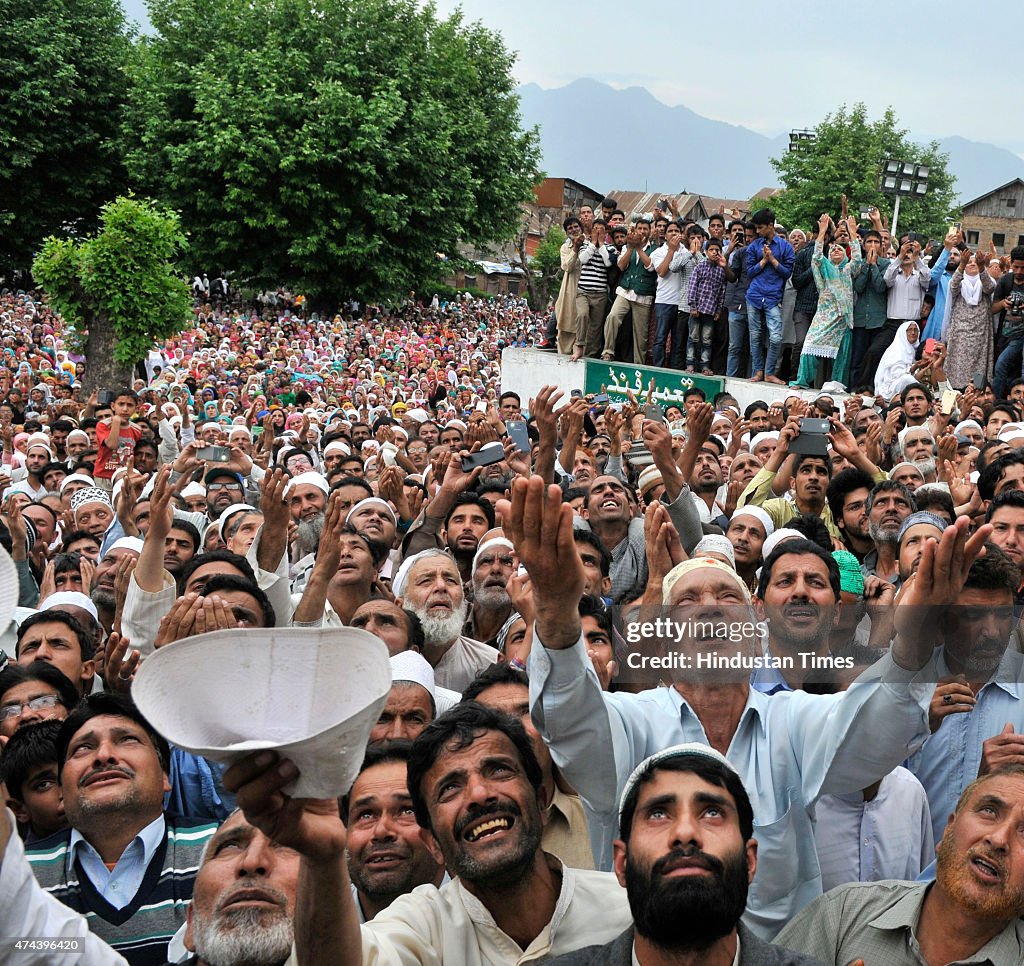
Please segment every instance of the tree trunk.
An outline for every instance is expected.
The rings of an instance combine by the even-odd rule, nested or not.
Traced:
[[[527,290],[527,297],[530,308],[534,311],[540,310],[533,272],[528,263],[526,244],[527,235],[525,231],[516,236],[515,241],[516,248],[524,274],[524,279]]]
[[[112,323],[104,313],[92,313],[87,320],[89,334],[84,351],[86,362],[85,374],[82,381],[86,396],[95,389],[115,390],[127,386],[131,386],[133,380],[131,367],[121,365],[115,360],[114,353],[117,337]]]

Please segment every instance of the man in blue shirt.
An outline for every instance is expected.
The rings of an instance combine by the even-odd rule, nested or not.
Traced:
[[[683,639],[647,667],[652,681],[674,682],[637,694],[602,693],[581,641],[579,617],[569,609],[583,583],[583,571],[571,539],[572,510],[560,505],[558,488],[546,489],[540,479],[513,483],[511,506],[502,509],[508,533],[533,583],[536,620],[530,659],[531,714],[553,757],[586,805],[595,855],[601,867],[610,857],[617,804],[628,775],[643,758],[673,744],[696,740],[711,745],[729,758],[754,797],[762,871],[753,884],[744,921],[759,937],[770,940],[795,912],[821,892],[820,870],[813,842],[813,805],[822,794],[845,794],[877,781],[928,736],[927,714],[935,684],[918,675],[931,656],[937,626],[920,618],[926,607],[934,614],[959,593],[967,565],[977,556],[990,530],[984,526],[968,541],[966,519],[944,532],[935,553],[922,559],[916,580],[905,591],[896,615],[897,637],[892,649],[846,691],[832,696],[783,691],[770,697],[751,690],[743,661],[729,682],[707,682],[686,669],[702,656],[737,649],[718,630],[731,625],[744,656],[755,654],[753,637],[738,640],[755,626],[748,591],[731,566],[702,557],[671,566],[678,557],[661,507],[652,507],[647,525],[651,559],[644,605],[666,606]],[[626,662],[631,669],[642,669],[642,652]],[[683,659],[666,672],[664,657]],[[655,650],[667,643],[653,640]]]
[[[745,255],[748,283],[746,295],[746,304],[753,372],[752,381],[767,381],[781,386],[785,382],[775,374],[782,342],[783,327],[781,305],[786,281],[792,273],[796,255],[790,243],[775,232],[775,214],[771,209],[763,208],[751,217],[759,239],[747,247]],[[768,352],[765,360],[761,329],[765,324],[768,330]]]

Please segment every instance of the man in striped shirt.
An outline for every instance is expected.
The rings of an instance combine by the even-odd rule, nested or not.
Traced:
[[[163,795],[170,790],[168,745],[126,697],[112,693],[95,693],[81,702],[63,723],[57,738],[57,761],[64,806],[71,828],[37,842],[26,854],[39,884],[62,903],[86,917],[90,930],[119,951],[132,966],[166,964],[168,941],[184,922],[203,848],[217,830],[217,823],[171,819],[163,813]]]
[[[579,250],[580,271],[575,304],[577,326],[576,341],[572,359],[577,360],[584,356],[597,358],[603,345],[605,316],[608,308],[608,289],[609,273],[617,256],[616,250],[610,245],[605,244],[606,224],[602,219],[590,222],[589,236]]]

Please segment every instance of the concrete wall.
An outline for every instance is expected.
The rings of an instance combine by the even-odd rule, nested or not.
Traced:
[[[502,354],[501,388],[519,393],[525,407],[544,385],[557,385],[568,396],[573,389],[584,390],[585,366],[584,361],[572,362],[568,357],[532,349],[506,348]],[[726,390],[735,396],[741,408],[758,399],[770,402],[795,394],[812,401],[819,393],[811,391],[802,392],[765,383],[753,383],[748,380],[726,378]],[[835,395],[836,404],[841,407],[840,395]]]

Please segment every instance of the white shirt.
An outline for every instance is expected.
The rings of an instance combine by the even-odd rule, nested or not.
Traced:
[[[633,922],[625,892],[612,874],[579,870],[562,866],[562,885],[552,919],[525,951],[497,926],[489,911],[455,879],[440,889],[426,884],[397,899],[370,923],[362,926],[362,961],[369,966],[509,966],[540,962],[589,945],[609,943]]]
[[[663,276],[658,275],[655,300],[656,304],[666,304],[679,305],[681,296],[681,278],[680,273],[685,256],[690,253],[681,244],[672,257],[668,272]],[[664,244],[651,254],[651,263],[656,273],[663,261],[669,256],[668,244]]]
[[[434,669],[435,685],[462,693],[473,680],[478,672],[498,661],[498,651],[494,648],[466,636],[460,636],[444,654]]]
[[[934,857],[934,842],[927,796],[921,783],[905,768],[897,767],[883,779],[874,800],[864,801],[862,792],[823,796],[816,805],[815,838],[824,892],[851,882],[866,882],[890,879],[915,880]]]

